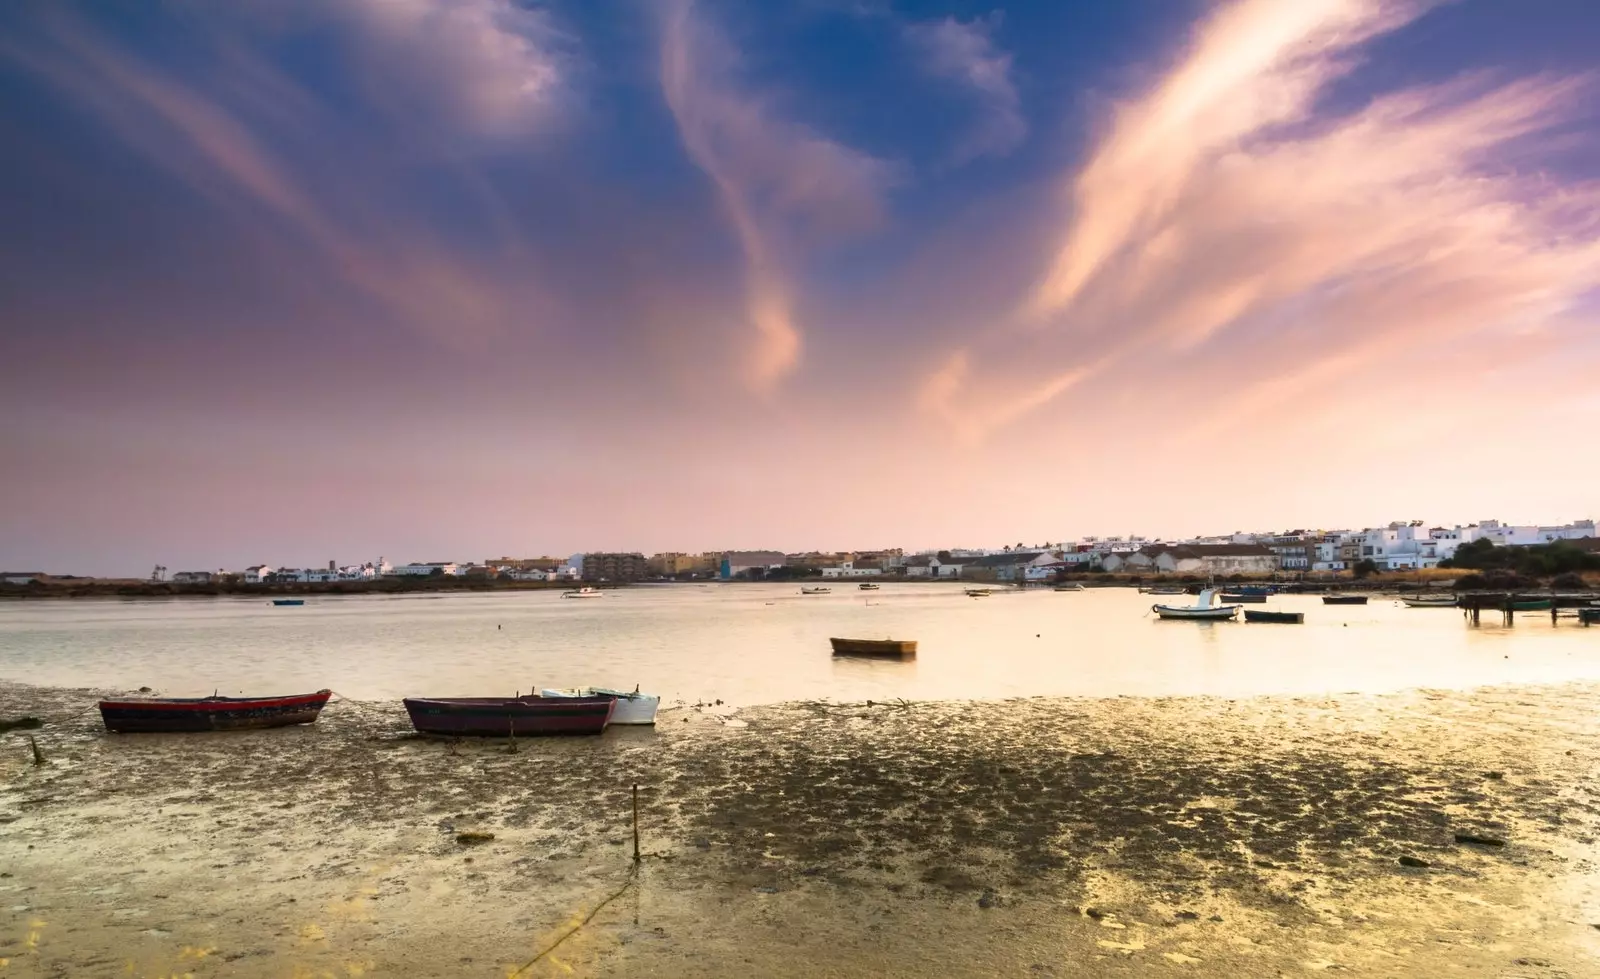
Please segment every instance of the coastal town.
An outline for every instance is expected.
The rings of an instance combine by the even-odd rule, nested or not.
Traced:
[[[1558,525],[1513,525],[1494,520],[1446,527],[1413,520],[1358,530],[1292,530],[1284,532],[1247,532],[1169,540],[1133,536],[1103,537],[1028,545],[1020,542],[995,548],[952,547],[908,552],[901,548],[831,551],[727,550],[696,553],[588,552],[562,557],[502,557],[473,561],[429,561],[395,564],[382,557],[363,564],[298,567],[255,564],[236,570],[170,570],[158,564],[144,581],[177,585],[307,585],[447,578],[503,582],[612,584],[678,580],[769,581],[799,578],[936,580],[949,579],[1019,583],[1055,581],[1071,574],[1236,576],[1331,575],[1361,571],[1375,573],[1450,568],[1462,547],[1528,548],[1561,543],[1583,553],[1600,555],[1595,520],[1585,519]],[[85,580],[80,575],[0,571],[0,585],[17,587]]]

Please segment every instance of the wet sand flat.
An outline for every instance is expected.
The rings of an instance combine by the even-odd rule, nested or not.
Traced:
[[[1593,862],[1600,828],[1600,686],[1571,685],[1316,698],[1029,699],[973,703],[789,704],[730,712],[685,708],[663,713],[659,731],[614,729],[601,738],[458,742],[414,738],[400,706],[333,703],[314,727],[214,735],[105,736],[92,710],[94,692],[0,686],[0,715],[36,714],[56,723],[0,737],[0,976],[555,976],[560,975],[1265,976],[1318,974],[1572,977],[1600,975],[1600,876]],[[631,785],[640,784],[643,862],[632,865]],[[25,733],[36,735],[50,764],[31,766]],[[494,834],[486,843],[457,842],[465,831]]]

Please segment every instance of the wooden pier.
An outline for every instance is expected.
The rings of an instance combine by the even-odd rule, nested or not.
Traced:
[[[1467,620],[1474,625],[1480,625],[1483,611],[1498,612],[1502,615],[1504,625],[1510,626],[1514,624],[1516,614],[1520,611],[1524,614],[1549,614],[1553,626],[1563,617],[1562,610],[1586,610],[1594,608],[1595,596],[1586,594],[1570,594],[1514,592],[1474,592],[1459,595],[1458,604]],[[1585,627],[1600,622],[1600,617],[1579,613],[1565,616],[1575,619]],[[1547,607],[1527,608],[1531,605],[1544,606],[1547,602]]]

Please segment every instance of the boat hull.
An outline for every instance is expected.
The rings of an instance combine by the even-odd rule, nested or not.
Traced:
[[[600,734],[608,724],[616,702],[615,697],[549,698],[526,696],[514,698],[405,698],[403,702],[415,729],[421,733],[453,736],[518,737],[571,734]]]
[[[1323,595],[1322,602],[1327,605],[1363,605],[1367,604],[1369,596],[1363,595]]]
[[[917,642],[913,640],[884,640],[836,638],[830,638],[833,656],[849,656],[906,659],[915,657],[917,649]]]
[[[1244,592],[1246,593],[1223,593],[1219,598],[1224,602],[1238,604],[1248,603],[1253,604],[1265,604],[1268,597],[1265,593]]]
[[[271,603],[275,606],[302,606],[306,603],[304,599],[274,599]]]
[[[323,690],[311,694],[263,698],[210,698],[101,701],[99,707],[106,729],[116,733],[182,733],[260,729],[314,723],[331,695],[331,691]]]
[[[1304,612],[1284,612],[1265,610],[1254,610],[1246,609],[1243,614],[1246,622],[1294,624],[1304,624]]]
[[[541,689],[540,696],[549,698],[614,697],[615,704],[609,721],[609,725],[655,725],[660,696],[600,688],[570,688],[566,689]]]
[[[1459,601],[1453,597],[1448,598],[1401,598],[1403,604],[1411,608],[1456,608]]]
[[[1158,604],[1152,606],[1152,611],[1162,619],[1167,620],[1232,620],[1239,610],[1239,606],[1232,605],[1201,607],[1167,606]]]
[[[1513,611],[1545,611],[1550,610],[1553,606],[1553,601],[1549,599],[1517,601],[1510,604]]]

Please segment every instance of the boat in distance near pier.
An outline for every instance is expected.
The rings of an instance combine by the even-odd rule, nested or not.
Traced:
[[[1453,608],[1458,606],[1458,599],[1453,595],[1448,596],[1428,596],[1406,597],[1401,598],[1402,603],[1408,607],[1415,608]]]
[[[1323,603],[1329,605],[1366,605],[1370,596],[1364,595],[1325,595],[1321,597]]]
[[[1246,622],[1298,624],[1304,624],[1304,612],[1287,612],[1279,611],[1246,609],[1243,614]]]
[[[517,737],[566,734],[600,734],[608,724],[617,701],[615,697],[548,698],[530,694],[516,697],[446,698],[404,698],[403,703],[415,728],[419,733],[458,736]]]
[[[99,708],[107,730],[118,733],[172,733],[260,729],[314,723],[332,693],[325,689],[314,693],[271,697],[145,698],[100,701]]]
[[[834,656],[856,656],[898,658],[911,658],[916,655],[917,645],[916,640],[868,639],[855,639],[834,637],[829,639]]]
[[[656,723],[656,715],[660,700],[659,695],[643,695],[637,688],[632,692],[596,687],[577,688],[544,688],[539,691],[542,698],[578,698],[611,697],[615,699],[615,705],[609,721],[610,725],[652,725]]]
[[[1185,619],[1196,620],[1232,620],[1241,607],[1237,604],[1213,605],[1214,592],[1210,588],[1200,591],[1194,606],[1177,606],[1158,604],[1153,605],[1151,609],[1159,618],[1175,620]]]

